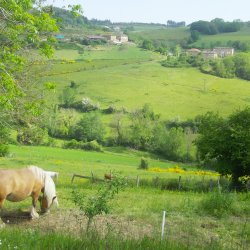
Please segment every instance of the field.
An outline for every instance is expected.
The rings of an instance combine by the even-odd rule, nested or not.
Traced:
[[[162,42],[167,45],[171,47],[179,43],[179,44],[185,39],[187,40],[190,36],[189,27],[172,28],[160,27],[159,28],[148,26],[143,27],[142,25],[141,29],[134,28],[135,30],[129,32],[129,38],[134,41],[148,39],[153,41],[157,41]],[[250,27],[245,27],[240,30],[241,31],[229,33],[225,33],[213,35],[201,35],[198,41],[189,46],[196,47],[202,47],[209,48],[212,46],[228,46],[227,42],[231,41],[232,42],[237,41],[246,42],[250,42],[249,34],[250,34]]]
[[[123,107],[130,111],[143,106],[146,103],[150,103],[153,109],[156,113],[160,113],[163,119],[176,119],[184,120],[209,111],[218,111],[224,116],[239,108],[249,105],[250,100],[248,94],[250,87],[247,81],[236,79],[224,79],[201,73],[196,69],[192,68],[166,68],[161,66],[159,62],[163,57],[155,53],[142,50],[133,46],[125,46],[121,47],[99,47],[94,50],[87,51],[83,55],[79,55],[77,50],[62,50],[56,51],[55,57],[57,60],[52,62],[50,66],[53,70],[47,70],[46,75],[42,80],[53,82],[57,84],[54,96],[49,99],[57,102],[58,97],[65,86],[69,86],[70,82],[74,81],[79,85],[77,98],[90,97],[94,102],[99,102],[102,109],[112,105],[119,109]]]
[[[218,177],[214,176],[201,176],[192,174],[168,173],[153,172],[139,169],[140,157],[146,154],[137,151],[124,149],[108,149],[102,153],[98,153],[75,150],[66,150],[57,148],[37,147],[11,146],[11,156],[0,159],[0,168],[18,168],[32,164],[40,166],[47,170],[56,171],[60,173],[58,182],[56,183],[60,209],[56,210],[52,209],[50,214],[33,221],[24,216],[30,204],[30,200],[18,203],[6,202],[4,216],[5,220],[9,220],[8,231],[1,232],[0,241],[5,242],[7,238],[10,244],[16,244],[14,239],[9,238],[8,232],[14,232],[18,229],[24,231],[22,236],[16,231],[18,242],[22,247],[22,237],[33,236],[28,241],[34,245],[34,237],[40,234],[38,230],[49,232],[55,231],[60,234],[73,236],[77,238],[80,236],[87,241],[82,234],[85,230],[86,224],[86,219],[72,202],[71,193],[73,187],[87,195],[95,193],[100,184],[96,183],[91,183],[85,180],[77,179],[71,184],[72,173],[82,174],[91,176],[91,170],[96,177],[102,178],[104,174],[114,170],[131,179],[139,175],[141,179],[141,183],[138,188],[134,178],[129,186],[116,197],[111,203],[111,214],[97,216],[93,228],[103,235],[112,234],[108,239],[118,235],[124,241],[129,240],[136,241],[123,244],[133,244],[144,237],[155,237],[155,240],[160,238],[161,219],[163,210],[167,211],[167,218],[165,235],[167,244],[173,244],[170,249],[180,248],[201,249],[249,249],[249,209],[250,202],[248,193],[223,194],[222,197],[232,200],[232,206],[221,213],[210,211],[202,206],[203,202],[210,198],[213,202],[215,210],[220,208],[221,204],[217,204],[218,200],[216,200],[217,187],[213,186],[214,192],[197,192],[180,190],[175,191],[165,190],[145,184],[145,181],[157,177],[157,176],[166,180],[177,179],[182,175],[183,186],[186,180],[193,182],[207,181],[211,178],[216,181]],[[162,161],[151,156],[150,167],[157,167],[163,169],[175,167],[177,163]],[[178,164],[187,170],[197,170],[196,166],[188,166]],[[57,236],[52,233],[50,242],[57,242]],[[38,237],[45,237],[44,244],[48,244],[46,234]],[[68,239],[56,244],[67,244]]]

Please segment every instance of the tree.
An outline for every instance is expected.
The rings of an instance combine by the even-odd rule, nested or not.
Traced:
[[[51,17],[51,8],[46,7],[46,1],[42,0],[0,0],[0,117],[9,118],[11,122],[26,122],[25,120],[30,119],[41,114],[44,107],[43,93],[36,83],[36,76],[30,74],[29,70],[32,65],[34,57],[37,58],[38,51],[42,56],[51,57],[53,54],[53,46],[56,41],[53,33],[58,31],[56,20]],[[81,12],[80,5],[72,6],[72,13]]]
[[[212,160],[216,162],[216,170],[223,175],[227,174],[232,175],[232,182],[235,186],[239,185],[239,177],[250,175],[250,109],[249,107],[234,113],[226,119],[221,117],[217,114],[212,113],[208,113],[201,118],[201,123],[199,127],[199,135],[195,142],[197,146],[199,156],[203,160]]]
[[[90,112],[92,113],[88,113],[84,114],[80,121],[74,126],[71,129],[70,136],[75,139],[78,140],[87,141],[91,141],[95,140],[99,142],[101,142],[103,139],[105,132],[103,124],[101,120],[100,114],[96,112]]]

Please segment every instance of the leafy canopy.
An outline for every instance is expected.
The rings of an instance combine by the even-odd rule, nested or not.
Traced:
[[[229,118],[225,119],[214,113],[208,113],[201,118],[201,123],[199,129],[199,135],[196,141],[197,148],[201,159],[216,160],[217,170],[222,174],[231,174],[234,182],[237,183],[239,177],[244,176],[250,176],[250,109],[249,107],[234,113]]]

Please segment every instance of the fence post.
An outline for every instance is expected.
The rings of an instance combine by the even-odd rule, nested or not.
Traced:
[[[209,183],[210,189],[210,193],[212,191],[213,185],[212,180],[211,178]]]
[[[136,183],[138,189],[139,185],[140,180],[138,175],[137,178]]]
[[[166,211],[163,211],[162,223],[161,232],[161,240],[163,240],[165,228],[165,223]]]
[[[218,189],[219,193],[221,193],[221,189],[220,180],[220,175],[217,181],[218,185]]]
[[[75,174],[73,174],[71,181],[71,185],[73,183],[75,176]]]
[[[178,184],[178,188],[180,191],[181,187],[181,176],[179,176]]]
[[[92,182],[94,182],[94,175],[92,171],[91,170]]]

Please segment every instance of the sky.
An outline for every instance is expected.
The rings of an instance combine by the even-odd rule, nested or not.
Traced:
[[[80,4],[84,11],[83,15],[90,19],[94,18],[102,20],[108,19],[113,22],[128,22],[161,23],[166,24],[167,20],[184,21],[188,24],[194,21],[203,20],[209,21],[217,17],[222,18],[226,21],[232,21],[236,19],[240,19],[244,21],[250,21],[250,0],[47,0],[47,2],[59,7],[66,6],[69,4]]]

